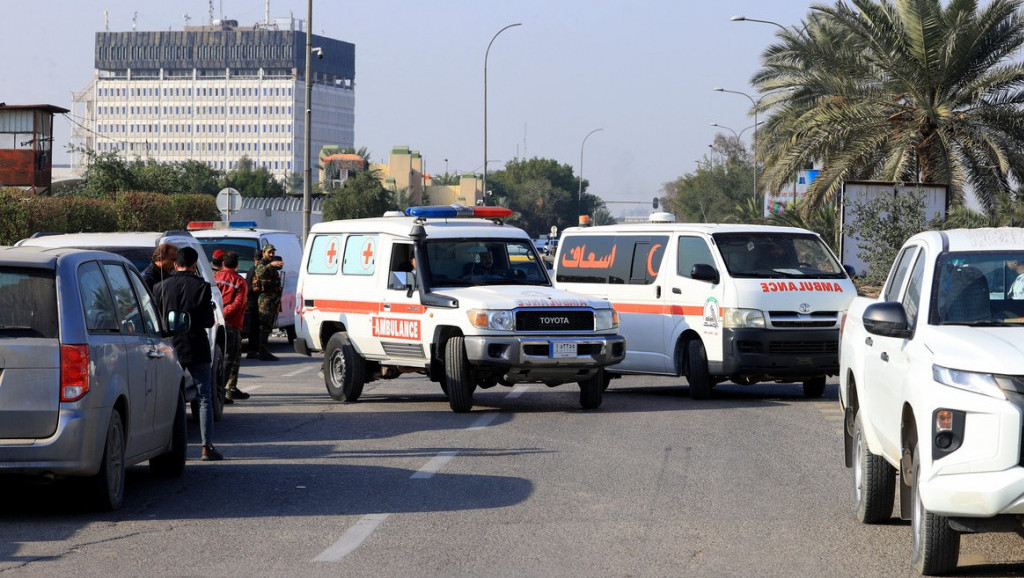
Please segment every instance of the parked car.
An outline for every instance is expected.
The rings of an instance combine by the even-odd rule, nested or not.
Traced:
[[[128,260],[112,253],[61,248],[1,247],[0,252],[0,475],[75,476],[87,478],[86,488],[97,506],[117,510],[124,500],[125,467],[148,460],[151,470],[158,475],[177,476],[183,472],[186,456],[186,373],[180,366],[167,329],[142,278]],[[183,315],[176,324],[175,331],[187,329],[187,314]]]
[[[213,304],[215,308],[215,324],[207,331],[211,348],[212,369],[216,394],[214,398],[214,420],[219,421],[222,417],[228,368],[225,362],[226,334],[221,293],[214,279],[212,269],[201,244],[188,231],[168,231],[164,232],[117,232],[62,234],[38,234],[18,242],[18,246],[69,247],[103,250],[124,256],[141,272],[150,264],[152,255],[157,246],[166,242],[181,248],[189,245],[199,253],[197,272],[211,285]],[[198,419],[198,401],[190,399],[193,419]]]

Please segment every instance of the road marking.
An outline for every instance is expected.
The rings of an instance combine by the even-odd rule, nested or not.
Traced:
[[[411,479],[428,479],[432,477],[459,453],[455,451],[440,452],[437,456],[432,458],[419,470],[411,476]]]
[[[466,430],[473,430],[482,429],[486,427],[496,420],[499,414],[496,411],[491,413],[487,413],[482,415],[471,424]]]
[[[310,371],[317,366],[311,365],[306,366],[291,372],[282,375],[282,377],[288,378],[296,376],[306,372]]]
[[[389,517],[390,513],[366,514],[336,542],[313,559],[314,562],[338,562],[354,550],[374,532],[381,523]]]

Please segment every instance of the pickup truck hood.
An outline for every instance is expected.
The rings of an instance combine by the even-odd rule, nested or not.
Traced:
[[[928,328],[929,332],[925,344],[932,353],[934,362],[945,367],[969,371],[1008,375],[1024,375],[1024,327],[987,327],[943,326]]]
[[[460,308],[467,309],[473,308],[490,309],[509,309],[535,307],[590,307],[598,309],[611,307],[607,300],[568,293],[551,287],[514,285],[493,285],[487,286],[448,288],[441,288],[434,291],[435,294],[448,296],[459,300]]]

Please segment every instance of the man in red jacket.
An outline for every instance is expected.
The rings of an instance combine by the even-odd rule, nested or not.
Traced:
[[[249,394],[238,389],[237,384],[241,355],[241,337],[248,296],[248,286],[246,280],[236,271],[238,264],[238,254],[232,251],[228,251],[223,254],[221,268],[214,276],[222,295],[227,333],[228,359],[230,370],[226,386],[226,403],[231,403],[235,400],[242,400],[250,398]]]

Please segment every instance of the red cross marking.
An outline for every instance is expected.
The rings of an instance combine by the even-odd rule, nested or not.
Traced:
[[[330,264],[334,263],[337,253],[336,246],[336,241],[332,240],[327,253],[328,259],[328,263]]]
[[[371,260],[374,254],[374,248],[372,240],[367,240],[364,244],[362,254],[363,258],[364,256],[363,268],[368,268]]]

